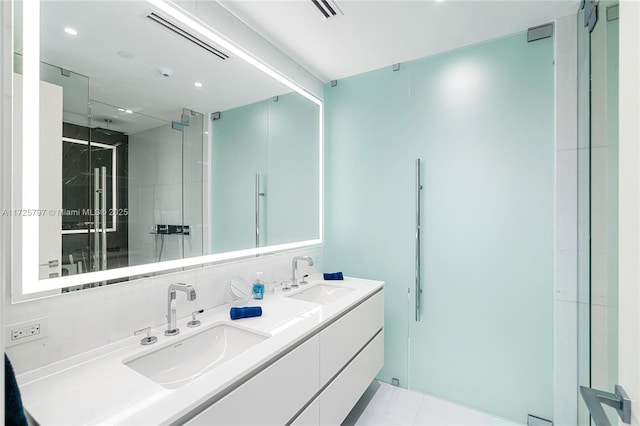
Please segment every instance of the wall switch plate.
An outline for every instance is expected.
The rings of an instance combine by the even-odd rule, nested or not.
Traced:
[[[5,347],[9,347],[24,343],[31,342],[48,336],[48,317],[43,317],[23,322],[11,324],[4,327],[5,331],[5,337],[4,341]]]

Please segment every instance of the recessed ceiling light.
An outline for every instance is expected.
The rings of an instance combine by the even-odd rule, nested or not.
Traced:
[[[128,109],[124,111],[127,113],[131,114],[134,112],[132,110]]]
[[[77,31],[74,29],[69,27],[65,27],[67,28],[64,28],[65,33],[69,34],[70,35],[77,35]]]
[[[165,67],[160,67],[159,66],[158,71],[162,76],[167,77],[171,77],[173,74],[174,73],[172,69]]]
[[[134,54],[130,52],[126,51],[118,51],[117,54],[121,57],[125,59],[130,59],[134,58]]]
[[[194,86],[199,88],[203,86],[201,82],[196,82],[195,81]]]
[[[123,112],[125,112],[125,109],[123,108],[118,108],[118,111]]]

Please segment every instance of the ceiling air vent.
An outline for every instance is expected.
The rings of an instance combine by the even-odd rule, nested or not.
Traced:
[[[146,17],[146,18],[172,32],[214,55],[222,60],[226,60],[230,58],[230,56],[219,48],[215,47],[211,44],[206,42],[183,29],[167,19],[155,12],[151,12]]]
[[[322,14],[325,19],[332,18],[343,14],[341,10],[337,6],[334,1],[330,0],[310,0],[313,4]]]

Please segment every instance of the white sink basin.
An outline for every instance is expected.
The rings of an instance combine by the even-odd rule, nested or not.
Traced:
[[[333,303],[352,291],[350,288],[340,287],[324,284],[317,284],[295,294],[286,297],[321,304],[328,304]]]
[[[230,324],[219,324],[193,335],[178,340],[173,344],[128,361],[124,361],[125,365],[161,385],[170,389],[178,388],[194,380],[268,338],[268,335],[252,331]]]

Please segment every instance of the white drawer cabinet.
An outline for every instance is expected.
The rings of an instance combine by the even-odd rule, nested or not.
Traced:
[[[290,424],[298,426],[339,425],[344,419],[383,366],[384,356],[384,334],[382,330],[384,318],[384,293],[380,290],[325,328],[320,330],[311,338],[297,347],[185,423],[189,425],[253,425],[257,426]]]
[[[316,426],[319,424],[320,412],[320,401],[318,396],[291,424],[291,426]]]
[[[383,326],[384,318],[384,300],[383,291],[380,291],[325,329],[320,334],[320,385],[322,386],[328,382]]]
[[[319,337],[315,336],[296,348],[236,389],[186,423],[190,425],[276,425],[281,426],[286,424],[319,390],[318,374],[319,356]]]
[[[382,367],[384,362],[384,335],[381,331],[333,381],[328,385],[320,395],[320,425],[340,425],[370,384]]]

